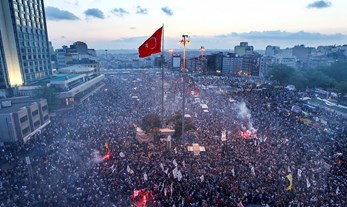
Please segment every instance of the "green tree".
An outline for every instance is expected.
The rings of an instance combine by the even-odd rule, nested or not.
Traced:
[[[275,65],[271,71],[269,71],[268,75],[268,79],[279,82],[279,84],[284,85],[290,84],[291,79],[292,80],[295,73],[295,69],[291,67],[281,64],[277,65]]]
[[[169,125],[172,124],[174,125],[175,134],[172,136],[177,138],[181,137],[182,133],[182,114],[181,112],[177,112],[167,120]],[[192,122],[191,118],[185,117],[185,132],[196,128]]]
[[[340,94],[340,97],[345,97],[343,96],[347,95],[347,81],[342,81],[344,82],[340,82],[336,84],[336,88]]]
[[[149,132],[153,132],[158,130],[161,126],[161,121],[159,115],[155,114],[148,114],[144,116],[142,120],[142,126],[141,126],[144,131]]]
[[[58,108],[59,108],[60,102],[59,104],[59,100],[56,96],[56,90],[54,88],[50,87],[49,88],[46,84],[42,84],[44,85],[41,85],[41,89],[39,93],[36,96],[36,98],[43,98],[47,100],[49,111],[52,111]]]

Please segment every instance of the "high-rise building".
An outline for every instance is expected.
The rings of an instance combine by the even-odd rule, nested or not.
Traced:
[[[97,61],[96,52],[94,49],[88,49],[88,47],[86,43],[79,41],[78,41],[69,46],[63,46],[62,48],[56,49],[55,54],[57,62],[57,69],[63,68],[68,66],[77,65],[82,65],[91,67],[96,68],[99,70],[100,66],[99,62]]]
[[[225,75],[234,75],[238,73],[242,68],[242,64],[243,60],[242,57],[239,57],[238,54],[234,53],[229,53],[225,55],[224,54],[223,59],[222,74]]]
[[[235,46],[234,48],[234,52],[238,54],[240,56],[248,55],[252,55],[254,50],[253,46],[249,46],[248,43],[249,42],[240,42],[240,45],[239,46]]]
[[[43,0],[1,0],[0,3],[0,88],[8,88],[18,86],[29,85],[33,84],[39,80],[48,77],[52,74],[52,70],[50,58],[47,30]]]

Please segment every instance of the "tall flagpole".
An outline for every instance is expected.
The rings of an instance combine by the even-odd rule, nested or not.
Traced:
[[[162,50],[161,59],[162,75],[162,92],[161,103],[162,101],[161,106],[161,112],[162,124],[164,124],[164,23],[162,26]]]
[[[182,133],[181,137],[183,141],[184,138],[185,128],[185,116],[184,118],[185,112],[185,97],[186,89],[185,91],[186,73],[186,44],[190,44],[189,43],[188,35],[182,35],[182,39],[183,38],[180,42],[180,44],[183,44],[183,59],[182,76],[183,81],[182,88]]]

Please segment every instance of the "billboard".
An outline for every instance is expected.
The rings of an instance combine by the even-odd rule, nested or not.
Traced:
[[[172,68],[175,69],[180,69],[181,65],[181,56],[173,56],[172,59]]]

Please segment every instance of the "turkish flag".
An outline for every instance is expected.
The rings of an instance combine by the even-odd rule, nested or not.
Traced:
[[[143,58],[151,55],[157,53],[161,52],[161,47],[162,31],[163,27],[161,27],[138,48],[139,56],[141,58]]]

